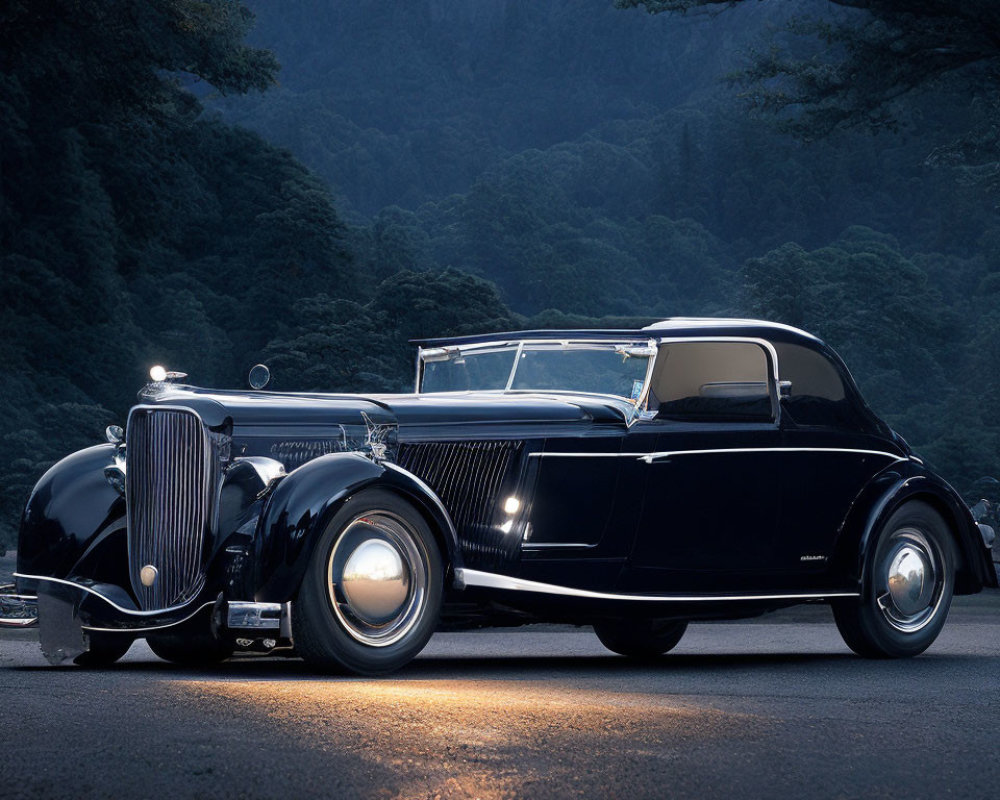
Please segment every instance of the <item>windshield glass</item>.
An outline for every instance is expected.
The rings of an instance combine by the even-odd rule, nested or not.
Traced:
[[[569,391],[617,396],[636,402],[642,394],[653,348],[633,343],[538,342],[487,347],[442,348],[422,351],[423,371],[420,392],[425,393],[468,391]]]

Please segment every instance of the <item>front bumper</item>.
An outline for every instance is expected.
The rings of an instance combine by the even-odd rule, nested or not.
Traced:
[[[28,627],[40,623],[44,627],[48,626],[51,617],[59,616],[61,628],[67,624],[83,632],[142,633],[158,631],[180,625],[209,610],[215,629],[230,630],[250,637],[254,634],[291,638],[290,603],[260,603],[248,601],[231,601],[205,590],[187,603],[167,609],[148,611],[137,609],[130,595],[120,587],[109,584],[77,581],[17,573],[16,577],[37,586],[38,596],[15,594],[13,586],[6,587],[10,592],[0,593],[0,624],[10,627]]]

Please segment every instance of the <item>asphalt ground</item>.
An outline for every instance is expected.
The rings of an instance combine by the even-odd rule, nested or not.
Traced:
[[[942,635],[925,655],[904,661],[865,661],[845,648],[824,606],[783,611],[749,623],[693,625],[675,651],[653,665],[635,664],[606,652],[590,630],[545,626],[509,631],[437,634],[419,659],[396,675],[378,680],[317,676],[296,659],[239,657],[211,669],[180,668],[158,660],[141,641],[113,668],[50,667],[41,656],[35,631],[0,631],[0,798],[190,797],[195,798],[533,798],[566,797],[997,798],[1000,792],[1000,591],[957,599]]]

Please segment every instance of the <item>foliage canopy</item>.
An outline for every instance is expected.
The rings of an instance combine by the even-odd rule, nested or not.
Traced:
[[[255,361],[270,363],[276,390],[407,390],[413,377],[409,337],[528,327],[628,327],[675,314],[761,315],[816,331],[844,354],[871,404],[964,491],[980,476],[1000,473],[1000,278],[1000,219],[977,185],[957,185],[948,171],[927,168],[925,156],[989,172],[993,56],[959,65],[956,51],[920,60],[926,31],[971,53],[976,23],[987,36],[996,17],[989,5],[937,3],[884,4],[821,0],[645,3],[650,10],[689,11],[655,16],[622,12],[599,0],[474,4],[459,0],[411,0],[404,14],[383,0],[296,3],[172,0],[10,0],[0,8],[0,359],[5,414],[0,419],[0,545],[10,543],[26,494],[45,466],[68,452],[99,440],[102,426],[120,421],[153,362],[184,370],[201,385],[239,386]],[[749,69],[764,70],[745,88],[802,135],[790,138],[737,108],[720,77],[740,66],[735,58],[772,26],[782,31]],[[894,35],[920,69],[890,76]],[[849,72],[884,56],[878,75]]]

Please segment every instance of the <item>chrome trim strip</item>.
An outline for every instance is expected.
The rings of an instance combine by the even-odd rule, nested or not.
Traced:
[[[524,347],[524,343],[522,340],[517,346],[509,375],[505,385],[504,392],[506,393],[511,391],[512,385],[523,354]]]
[[[561,586],[468,569],[457,569],[456,574],[456,584],[513,591],[517,591],[604,600],[652,602],[711,602],[777,600],[802,600],[860,596],[858,592],[794,593],[782,594],[706,595],[650,595],[606,593]]]
[[[32,575],[14,572],[14,577],[31,580],[52,582],[68,586],[94,595],[122,613],[134,616],[154,616],[168,614],[188,607],[189,603],[182,604],[167,608],[144,611],[122,607],[94,589],[72,581],[45,576]],[[205,605],[213,605],[212,602]]]
[[[0,617],[0,628],[17,629],[24,629],[38,626],[38,617],[28,618],[8,618]]]
[[[652,347],[655,351],[652,357],[648,359],[647,369],[644,378],[644,385],[639,397],[635,401],[633,411],[630,418],[626,423],[626,428],[630,429],[632,425],[641,418],[641,413],[648,408],[648,400],[651,389],[651,382],[655,366],[659,353],[659,342],[655,339],[651,337],[648,341],[648,346]]]
[[[692,455],[732,453],[775,452],[814,452],[847,453],[884,456],[898,462],[909,460],[908,458],[884,451],[848,448],[816,447],[761,447],[759,448],[726,448],[651,452],[647,453],[631,452],[584,453],[564,452],[537,452],[528,454],[529,458],[559,457],[570,458],[612,457],[633,458],[649,463],[657,459],[683,455]]]
[[[697,455],[706,454],[729,453],[771,452],[781,453],[802,452],[815,452],[848,453],[870,455],[879,455],[892,459],[897,462],[909,460],[907,458],[883,451],[847,448],[826,448],[822,447],[808,448],[796,448],[775,447],[771,448],[726,448],[680,451],[665,451],[649,453],[642,456],[638,459],[648,464],[652,463],[656,460],[681,455]]]
[[[692,317],[678,316],[658,321],[642,328],[641,330],[654,332],[661,331],[668,331],[675,328],[701,328],[710,329],[722,326],[751,327],[757,327],[763,330],[774,329],[779,329],[802,335],[816,342],[820,341],[816,336],[798,328],[782,323],[752,318],[712,317]]]
[[[557,457],[575,458],[606,457],[621,457],[640,458],[649,454],[637,452],[578,453],[568,452],[533,452],[526,455],[530,458]]]
[[[82,630],[90,631],[116,633],[138,633],[161,630],[179,625],[189,621],[202,612],[207,608],[213,607],[215,603],[209,602],[200,606],[191,613],[178,620],[164,625],[129,628],[105,628],[93,626],[81,625]]]
[[[24,628],[36,626],[38,621],[37,597],[30,595],[24,595],[13,593],[4,593],[4,590],[11,589],[13,585],[6,585],[0,588],[0,628]]]

